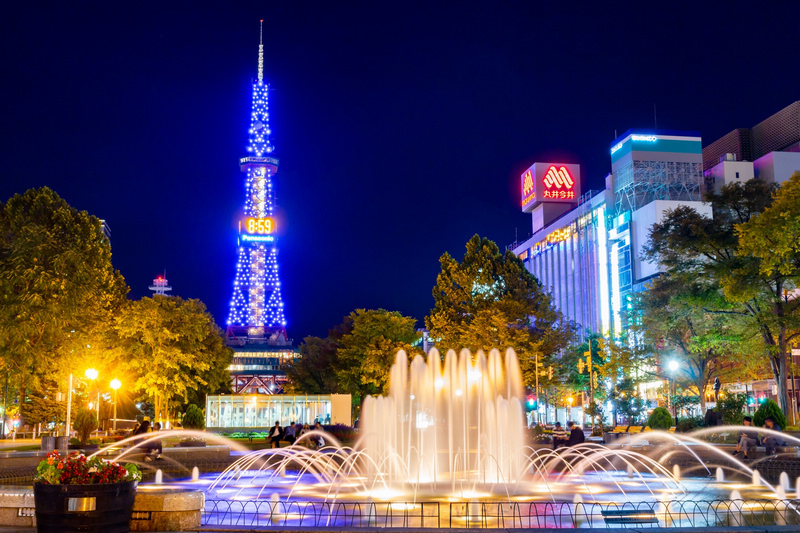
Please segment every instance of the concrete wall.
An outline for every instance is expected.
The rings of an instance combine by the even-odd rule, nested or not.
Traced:
[[[636,282],[663,271],[658,264],[644,261],[641,258],[644,246],[649,243],[649,234],[654,224],[662,222],[668,211],[683,205],[691,207],[701,214],[712,218],[712,210],[710,205],[702,202],[694,202],[667,200],[656,200],[635,211],[632,215],[632,245],[633,255],[632,259],[633,267],[633,277]]]

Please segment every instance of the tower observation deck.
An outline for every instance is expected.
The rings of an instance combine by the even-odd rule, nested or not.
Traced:
[[[227,342],[232,345],[267,344],[278,346],[290,346],[286,331],[286,324],[278,268],[278,252],[276,220],[274,216],[275,202],[273,179],[277,172],[279,161],[272,155],[275,148],[270,140],[269,111],[268,101],[269,85],[263,81],[263,29],[258,56],[258,76],[252,86],[252,103],[248,136],[247,155],[240,159],[240,170],[246,174],[245,183],[244,215],[239,222],[239,228],[236,271],[226,334]]]

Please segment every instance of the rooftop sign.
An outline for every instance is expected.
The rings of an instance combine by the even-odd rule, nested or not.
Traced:
[[[536,163],[521,175],[521,202],[523,212],[529,212],[540,203],[576,203],[580,195],[580,166],[576,164],[546,163]]]

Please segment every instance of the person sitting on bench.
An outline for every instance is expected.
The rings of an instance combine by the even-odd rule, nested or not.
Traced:
[[[734,456],[741,452],[744,452],[744,459],[749,459],[748,454],[748,449],[759,445],[759,440],[757,431],[742,431],[736,449],[733,453]],[[752,418],[749,416],[745,416],[743,420],[743,424],[748,427],[752,427]]]
[[[572,446],[586,442],[585,441],[585,435],[582,429],[576,425],[573,421],[569,421],[567,424],[569,431],[569,437],[567,442],[567,446]]]
[[[775,455],[777,445],[783,445],[783,439],[779,439],[778,437],[771,435],[767,435],[763,440],[763,444],[766,449],[766,455]],[[781,428],[772,417],[766,417],[764,428],[780,432]]]
[[[136,446],[145,452],[144,461],[151,461],[154,459],[161,459],[162,447],[161,439],[156,439],[145,443],[151,436],[147,434],[151,431],[150,420],[145,420],[136,429],[132,435],[141,437],[136,441],[143,444]],[[161,426],[160,423],[155,423],[155,430],[159,430]]]

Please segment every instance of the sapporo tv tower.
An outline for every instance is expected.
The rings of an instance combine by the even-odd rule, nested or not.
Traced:
[[[265,343],[276,345],[289,345],[278,271],[275,208],[273,178],[277,172],[279,160],[271,156],[275,146],[270,142],[269,109],[268,103],[269,85],[263,81],[263,23],[262,19],[258,59],[258,77],[253,83],[252,101],[247,156],[240,159],[240,170],[246,174],[244,216],[239,222],[238,255],[233,293],[227,325],[228,344]]]

